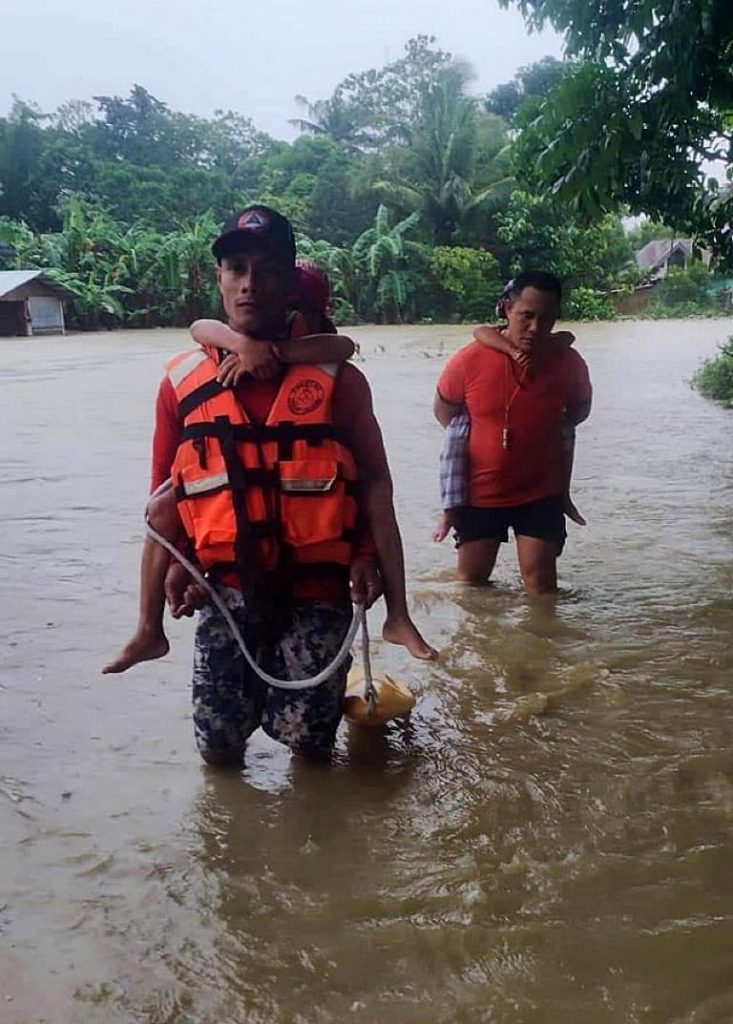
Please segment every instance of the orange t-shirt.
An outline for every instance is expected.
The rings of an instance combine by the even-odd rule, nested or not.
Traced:
[[[456,352],[444,369],[438,383],[438,392],[446,402],[465,406],[471,421],[469,445],[469,503],[478,507],[508,507],[562,494],[566,485],[566,468],[562,440],[562,430],[566,409],[587,402],[593,395],[587,366],[576,350],[563,348],[552,352],[544,363],[530,376],[507,355],[475,341]],[[505,428],[508,435],[506,448],[503,443]]]

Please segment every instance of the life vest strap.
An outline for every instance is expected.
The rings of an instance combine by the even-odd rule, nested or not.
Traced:
[[[179,401],[179,414],[183,420],[192,412],[202,404],[212,398],[221,394],[227,390],[217,379],[212,379],[197,388],[188,395]]]
[[[233,423],[226,417],[217,417],[214,422],[196,423],[184,425],[181,440],[192,440],[202,438],[230,439],[239,442],[264,443],[268,441],[291,443],[299,439],[315,445],[327,440],[334,440],[343,442],[342,431],[332,424],[326,423],[300,424],[290,421],[286,421],[273,425],[253,423]]]

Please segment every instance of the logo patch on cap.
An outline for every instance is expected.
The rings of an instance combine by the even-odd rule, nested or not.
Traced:
[[[255,231],[259,231],[267,229],[269,225],[269,218],[264,211],[256,210],[252,210],[244,213],[238,220],[238,228]]]

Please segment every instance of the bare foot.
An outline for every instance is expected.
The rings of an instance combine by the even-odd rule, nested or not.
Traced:
[[[154,660],[165,656],[169,650],[169,643],[162,631],[150,634],[138,632],[131,639],[118,657],[103,667],[102,674],[116,674],[121,673],[138,663],[149,660]]]
[[[426,642],[412,621],[408,618],[388,617],[385,621],[382,633],[384,639],[392,643],[405,646],[412,656],[421,660],[436,660],[439,653]]]
[[[570,520],[579,525],[583,526],[587,525],[587,522],[575,505],[569,495],[566,499],[565,504],[564,513]]]

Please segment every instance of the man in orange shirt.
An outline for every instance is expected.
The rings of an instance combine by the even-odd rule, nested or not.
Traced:
[[[458,579],[476,585],[486,583],[494,567],[500,544],[508,539],[509,526],[514,530],[520,571],[527,595],[536,596],[557,590],[556,562],[566,538],[564,515],[569,469],[563,438],[563,425],[581,423],[590,413],[592,391],[587,366],[575,350],[552,340],[552,329],[560,313],[561,281],[543,271],[527,271],[516,277],[506,305],[507,327],[502,334],[520,359],[474,341],[453,355],[440,377],[434,405],[435,416],[443,426],[465,409],[471,422],[468,450],[469,472],[469,504],[453,511],[458,549]]]

